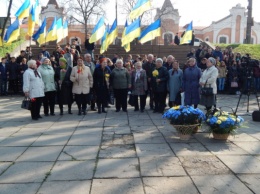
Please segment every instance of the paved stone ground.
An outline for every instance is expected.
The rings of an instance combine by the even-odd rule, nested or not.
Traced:
[[[49,116],[35,122],[30,119],[29,112],[20,108],[22,97],[1,97],[0,102],[0,194],[56,194],[60,193],[67,194],[81,194],[85,193],[102,194],[123,194],[127,193],[166,194],[176,193],[189,194],[201,193],[205,194],[218,193],[260,193],[260,124],[251,121],[251,116],[245,115],[245,126],[240,129],[235,137],[230,137],[227,142],[214,140],[209,134],[203,131],[205,127],[196,134],[188,141],[182,141],[176,136],[176,132],[168,122],[162,119],[160,114],[155,114],[148,110],[143,113],[134,112],[130,107],[128,113],[116,113],[114,107],[110,108],[107,114],[99,114],[89,111],[86,116],[78,116],[74,105],[73,115],[58,116],[58,108],[56,108],[56,116]],[[220,96],[218,105],[236,107],[238,96]],[[243,98],[239,108],[239,114],[246,113],[245,98]],[[252,95],[250,111],[257,107]]]

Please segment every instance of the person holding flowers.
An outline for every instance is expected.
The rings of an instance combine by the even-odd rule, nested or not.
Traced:
[[[152,73],[151,83],[154,96],[155,107],[153,112],[156,113],[156,112],[163,113],[165,108],[167,91],[167,84],[169,75],[168,74],[167,68],[163,66],[163,61],[161,58],[157,58],[159,59],[156,59],[156,66]]]
[[[107,58],[100,58],[99,62],[100,66],[95,69],[93,74],[93,78],[94,82],[93,88],[96,95],[96,100],[99,114],[103,113],[107,113],[105,110],[105,106],[107,105],[107,101],[109,94],[109,88],[110,84],[109,81],[110,77],[110,73],[108,69],[106,68],[107,64]]]
[[[77,62],[77,66],[73,67],[70,77],[70,79],[73,83],[72,89],[72,93],[75,94],[75,100],[78,107],[78,115],[81,115],[82,113],[86,116],[86,112],[87,104],[89,96],[90,88],[94,87],[93,86],[93,78],[89,67],[85,66],[82,58],[78,58]]]
[[[71,109],[71,108],[73,101],[72,87],[72,83],[70,79],[70,75],[72,71],[72,67],[67,64],[67,60],[65,58],[61,57],[60,59],[59,57],[59,66],[56,68],[55,73],[55,80],[57,84],[58,88],[57,93],[57,100],[59,105],[60,111],[60,115],[63,115],[63,105],[66,104],[68,105],[68,114],[72,114]]]

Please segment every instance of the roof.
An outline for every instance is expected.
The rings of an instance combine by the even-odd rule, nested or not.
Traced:
[[[161,10],[167,10],[165,9],[170,8],[174,9],[172,4],[171,1],[172,0],[165,0]]]
[[[47,5],[51,4],[56,5],[57,9],[59,7],[57,1],[55,0],[49,0],[49,3],[48,1]]]

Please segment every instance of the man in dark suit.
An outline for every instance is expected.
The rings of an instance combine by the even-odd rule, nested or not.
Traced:
[[[180,44],[180,40],[177,32],[174,39],[174,43],[177,45],[179,45]]]
[[[151,89],[151,84],[152,72],[154,69],[155,68],[154,57],[152,54],[149,54],[147,59],[149,60],[147,62],[143,64],[143,68],[146,72],[148,84],[148,88],[147,95],[149,94],[150,98],[150,109],[153,110],[154,106],[153,93]]]
[[[0,79],[1,85],[0,83],[1,89],[1,94],[2,96],[7,95],[7,76],[8,78],[7,71],[7,67],[6,58],[2,58],[0,65]]]
[[[93,52],[95,48],[95,43],[89,43],[90,36],[91,35],[87,34],[85,42],[85,46],[86,52],[90,54],[93,61],[94,57],[94,53]]]

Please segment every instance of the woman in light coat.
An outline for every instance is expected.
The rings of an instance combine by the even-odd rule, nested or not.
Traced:
[[[70,77],[70,80],[73,82],[72,93],[75,94],[75,100],[77,104],[78,108],[78,115],[82,115],[82,111],[85,116],[86,114],[87,103],[89,99],[89,96],[90,88],[94,87],[93,86],[93,78],[89,67],[85,66],[81,57],[77,61],[77,66],[73,67]]]
[[[140,62],[136,62],[135,65],[135,69],[132,73],[132,95],[134,95],[134,99],[135,107],[134,111],[139,111],[139,109],[138,96],[140,99],[140,111],[143,112],[144,112],[145,105],[146,99],[146,91],[148,90],[147,81],[146,71],[143,69],[142,68],[142,63]]]
[[[44,115],[47,116],[49,116],[49,112],[50,110],[50,115],[54,116],[55,99],[56,97],[56,87],[54,77],[55,73],[50,61],[48,58],[44,58],[40,61],[43,63],[39,66],[38,71],[41,73],[43,82],[44,82],[44,88],[45,96],[43,100],[44,111]]]
[[[42,100],[44,96],[44,84],[41,75],[37,70],[36,60],[29,60],[27,64],[28,64],[29,68],[27,69],[23,75],[23,91],[25,94],[25,96],[30,98],[31,100],[31,118],[34,120],[38,120],[39,118],[43,118],[40,115],[40,110],[42,102]]]
[[[206,96],[202,95],[201,96],[200,104],[205,106],[208,112],[212,107],[212,105],[216,105],[217,83],[216,85],[216,83],[218,76],[218,69],[214,66],[216,65],[216,61],[214,58],[210,57],[207,61],[207,68],[203,73],[200,79],[200,86],[203,87],[209,87],[213,88],[213,95]]]

